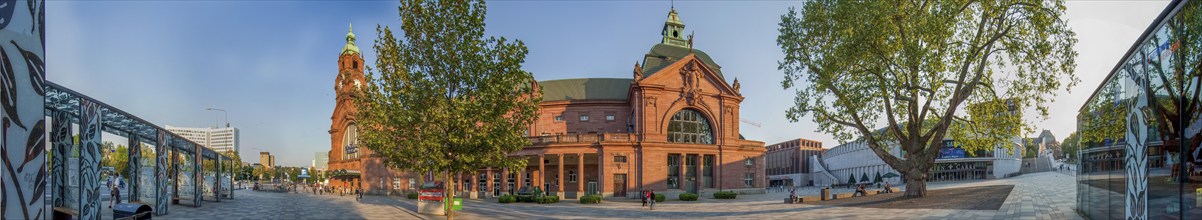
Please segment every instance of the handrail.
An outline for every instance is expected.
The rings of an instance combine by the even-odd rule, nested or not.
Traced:
[[[530,136],[526,137],[530,141],[532,145],[558,144],[565,143],[590,143],[613,142],[633,142],[637,139],[638,135],[633,133],[590,133],[588,134],[562,134],[552,135]]]

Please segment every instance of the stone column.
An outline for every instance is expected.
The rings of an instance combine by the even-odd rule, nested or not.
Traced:
[[[508,177],[509,172],[508,168],[502,168],[501,178],[501,182],[502,183],[498,184],[500,188],[500,195],[508,195],[508,184],[509,180]]]
[[[682,190],[688,188],[686,187],[685,187],[687,180],[686,182],[687,177],[688,177],[685,169],[687,166],[688,154],[680,154],[679,166],[677,166],[677,170],[679,175],[677,181],[678,187]]]
[[[69,198],[67,193],[69,189],[69,158],[73,153],[73,137],[74,133],[71,128],[71,114],[63,111],[51,111],[52,121],[50,138],[53,145],[52,162],[51,169],[53,207],[69,207]],[[56,216],[51,218],[58,218]]]
[[[80,146],[79,161],[79,188],[78,197],[80,203],[78,207],[79,219],[100,219],[101,208],[103,208],[100,199],[100,172],[99,168],[101,165],[101,145],[102,121],[100,112],[101,106],[91,100],[79,98],[80,112],[79,119],[80,127],[79,142]]]
[[[584,153],[577,153],[578,162],[578,166],[576,171],[577,175],[576,181],[578,186],[577,191],[577,197],[578,199],[584,195],[585,191],[584,184],[585,180],[584,169]]]
[[[486,183],[485,190],[486,198],[491,197],[493,196],[493,192],[496,190],[494,186],[494,179],[493,168],[489,167],[486,171],[486,175],[485,179]]]
[[[525,166],[523,166],[518,172],[516,176],[515,186],[513,190],[513,193],[518,193],[519,189],[520,191],[525,186],[525,182],[527,178],[525,176],[527,170]]]
[[[131,132],[127,134],[128,146],[127,150],[128,158],[128,166],[129,174],[127,178],[127,185],[131,187],[128,188],[128,193],[129,197],[127,201],[133,202],[140,201],[141,177],[141,145],[136,133]]]
[[[558,171],[557,169],[558,174],[556,179],[557,183],[556,187],[557,189],[556,195],[561,199],[565,197],[564,188],[564,180],[565,176],[564,165],[565,160],[564,159],[565,154],[558,154],[557,157]]]
[[[539,166],[537,178],[538,182],[536,187],[542,188],[545,196],[548,192],[551,189],[543,187],[547,184],[545,184],[546,180],[545,163],[545,155],[543,154],[539,154]]]
[[[598,187],[597,185],[598,194],[605,198],[606,194],[604,188],[610,184],[605,184],[605,177],[606,175],[604,151],[600,148],[598,148],[597,155],[597,173],[598,171],[597,181]]]
[[[469,198],[472,199],[478,199],[480,190],[479,189],[479,172],[477,171],[478,172],[473,172],[471,175],[471,179],[470,183],[473,185],[470,188]]]

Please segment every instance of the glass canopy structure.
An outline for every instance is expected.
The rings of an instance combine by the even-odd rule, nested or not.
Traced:
[[[50,187],[55,215],[73,215],[80,216],[99,215],[101,173],[106,171],[101,168],[101,133],[107,133],[126,138],[128,142],[128,200],[150,205],[157,216],[167,214],[170,204],[190,203],[198,207],[206,200],[219,202],[223,198],[233,198],[231,173],[240,162],[172,133],[161,127],[120,109],[47,80],[45,84],[45,114],[49,119],[49,143],[52,147],[50,166]]]

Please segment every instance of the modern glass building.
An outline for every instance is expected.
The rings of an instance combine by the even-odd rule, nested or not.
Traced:
[[[1082,138],[1081,164],[1077,178],[1077,204],[1079,214],[1092,219],[1202,219],[1202,99],[1202,12],[1202,1],[1178,0],[1171,3],[1147,29],[1129,50],[1080,110],[1078,117],[1078,131]]]

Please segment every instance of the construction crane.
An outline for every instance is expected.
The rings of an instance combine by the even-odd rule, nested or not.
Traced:
[[[758,128],[762,127],[761,126],[761,124],[757,122],[752,121],[742,118],[740,118],[740,122],[748,124]]]

